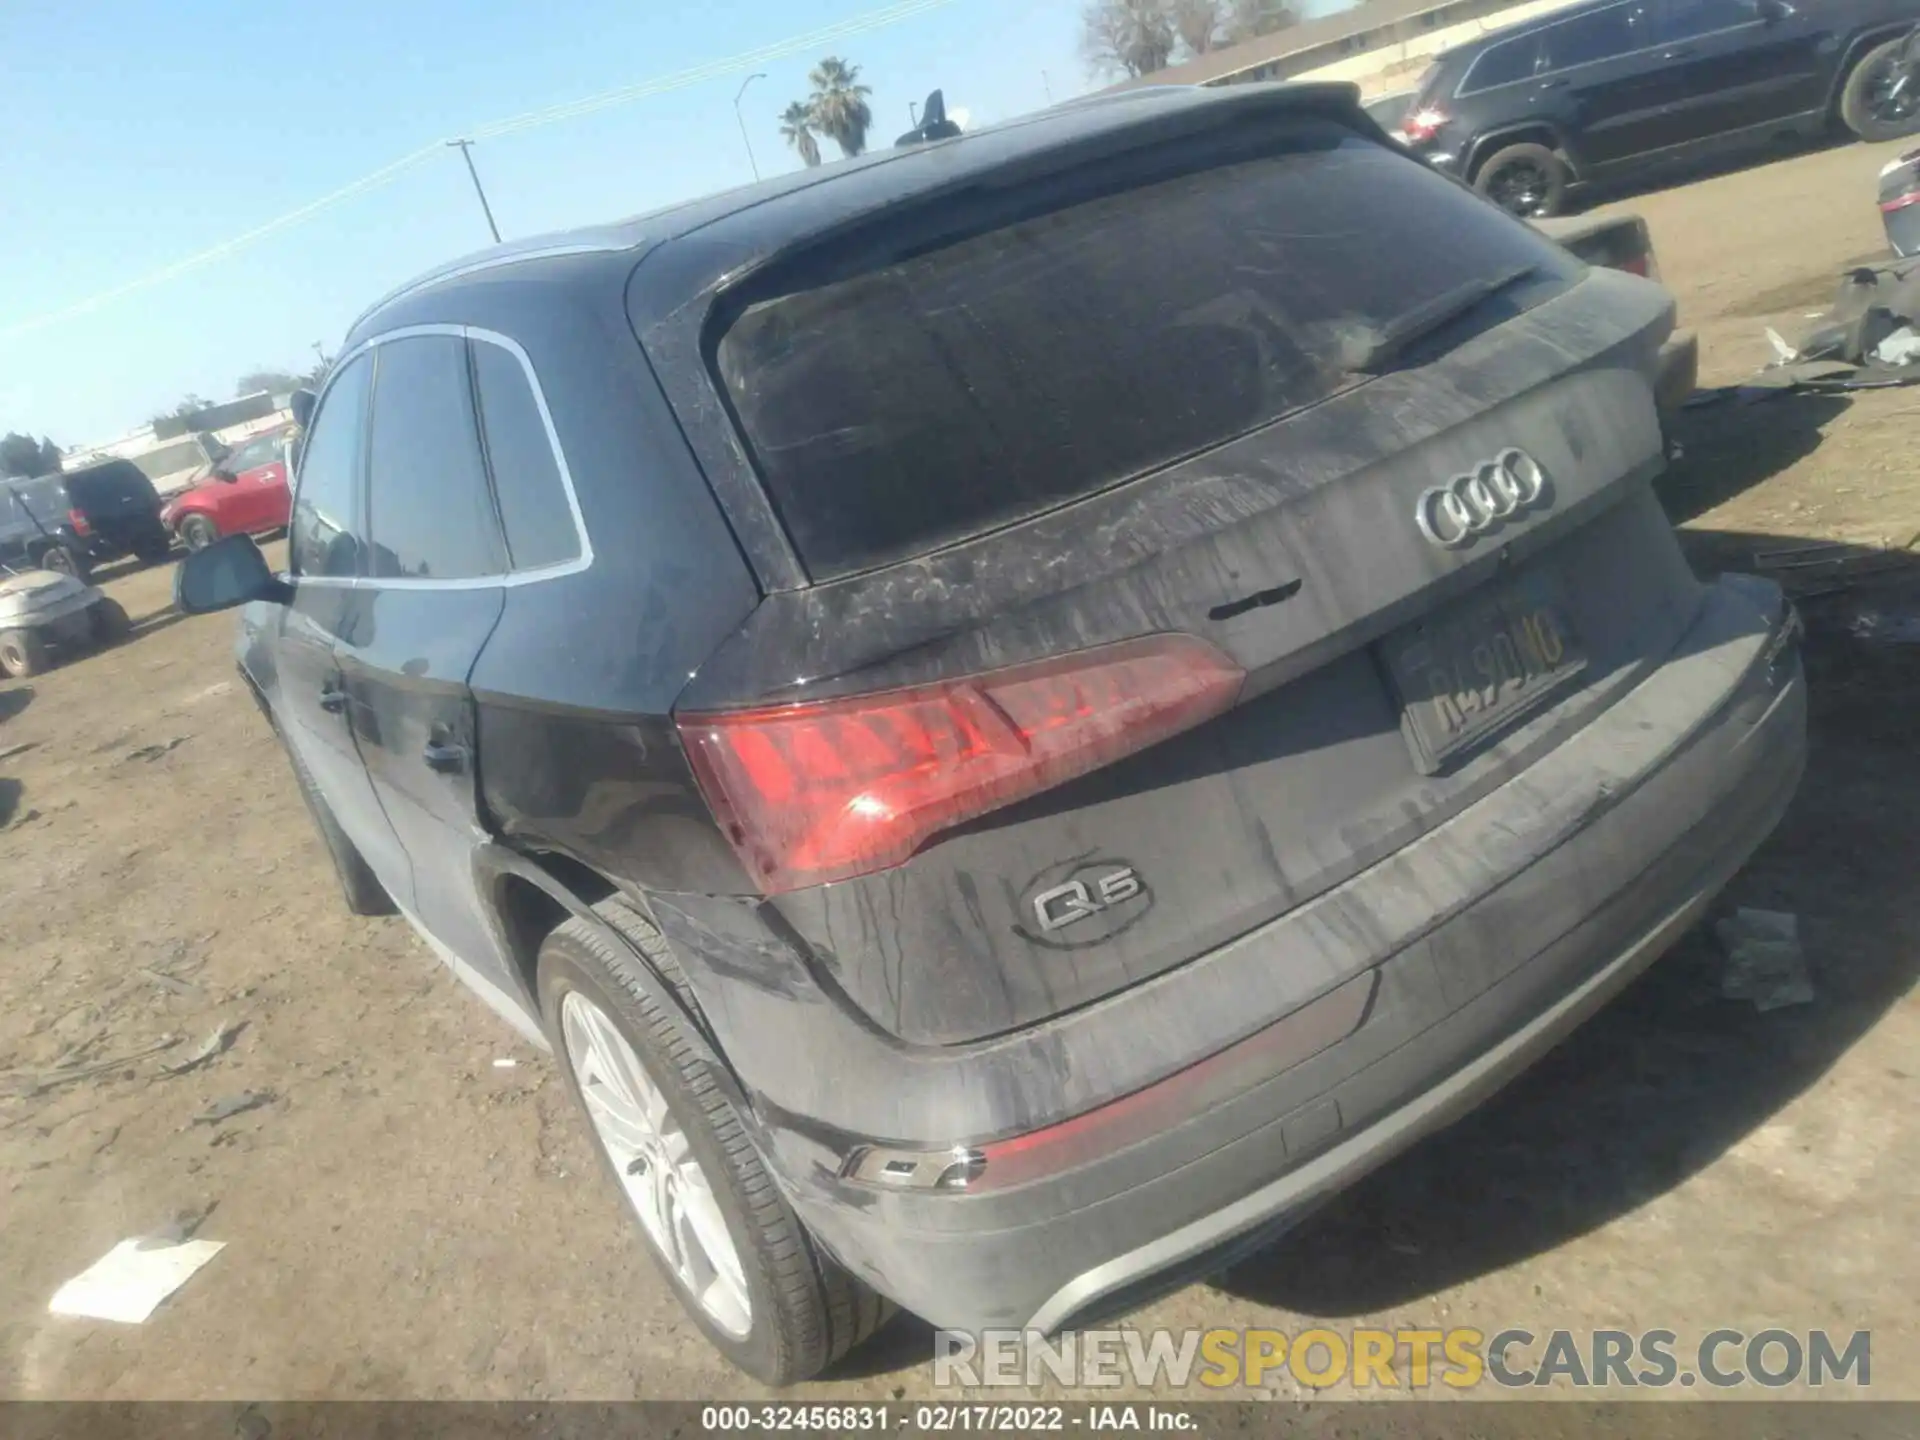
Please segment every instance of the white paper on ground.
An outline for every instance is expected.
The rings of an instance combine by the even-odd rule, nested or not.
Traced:
[[[101,1319],[130,1324],[144,1323],[157,1306],[223,1249],[225,1242],[198,1240],[173,1243],[162,1240],[135,1238],[122,1241],[97,1262],[59,1288],[48,1307],[51,1314]]]

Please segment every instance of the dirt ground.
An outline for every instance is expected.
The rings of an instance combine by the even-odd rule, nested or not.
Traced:
[[[681,1314],[621,1215],[552,1070],[452,980],[399,922],[360,922],[345,914],[282,757],[232,675],[231,619],[174,616],[166,567],[105,579],[140,625],[133,641],[0,693],[0,1397],[716,1397],[759,1393],[722,1365]],[[1787,822],[1729,893],[1740,903],[1798,912],[1812,962],[1814,1003],[1764,1014],[1719,996],[1721,957],[1697,937],[1482,1112],[1400,1160],[1250,1263],[1135,1314],[1136,1325],[1598,1328],[1872,1329],[1874,1393],[1920,1398],[1920,1059],[1920,889],[1912,881],[1920,843],[1920,646],[1855,636],[1863,617],[1916,608],[1904,558],[1875,555],[1920,533],[1920,474],[1911,445],[1920,389],[1689,411],[1666,493],[1703,565],[1754,566],[1756,553],[1839,538],[1865,563],[1784,571],[1808,597],[1814,716],[1811,771]],[[1708,381],[1737,379],[1768,357],[1763,324],[1790,329],[1824,304],[1848,262],[1881,252],[1872,178],[1892,149],[1848,145],[1619,201],[1651,221],[1666,279],[1703,339]],[[46,1313],[53,1290],[120,1240],[204,1212],[201,1233],[228,1248],[142,1327],[58,1319]],[[811,1395],[873,1398],[932,1393],[929,1332],[905,1320]],[[166,1073],[224,1025],[242,1026],[224,1053],[181,1075]],[[218,1123],[195,1123],[214,1103],[251,1092],[266,1102]]]

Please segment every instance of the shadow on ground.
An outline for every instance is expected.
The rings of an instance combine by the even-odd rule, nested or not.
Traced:
[[[1912,882],[1912,858],[1920,849],[1920,762],[1912,717],[1920,711],[1920,644],[1890,637],[1920,631],[1920,555],[1725,532],[1682,532],[1697,568],[1715,570],[1722,559],[1799,546],[1826,559],[1805,585],[1811,744],[1807,777],[1781,827],[1730,886],[1723,902],[1798,913],[1816,988],[1814,1004],[1763,1013],[1719,994],[1723,960],[1705,931],[1696,931],[1628,991],[1488,1104],[1377,1173],[1219,1281],[1229,1292],[1317,1317],[1353,1316],[1398,1306],[1547,1251],[1635,1209],[1694,1175],[1812,1085],[1920,978],[1920,896]]]
[[[33,702],[35,691],[31,685],[16,685],[0,689],[0,723],[9,720],[23,711]]]
[[[1682,524],[1781,472],[1817,449],[1824,429],[1852,403],[1845,395],[1767,392],[1773,397],[1750,403],[1737,394],[1678,412],[1670,428],[1683,453],[1655,484],[1663,504],[1674,523]]]

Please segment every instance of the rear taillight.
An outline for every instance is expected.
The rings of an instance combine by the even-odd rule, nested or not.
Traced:
[[[730,841],[760,888],[770,894],[865,874],[899,864],[938,832],[1120,759],[1231,708],[1245,679],[1242,671],[1211,645],[1188,636],[1146,638],[950,682],[842,699],[676,717],[680,734],[700,785]]]
[[[1447,123],[1450,117],[1442,110],[1429,106],[1410,111],[1401,123],[1402,134],[1412,143],[1424,143],[1432,140]]]
[[[69,509],[68,514],[68,521],[75,534],[82,537],[91,536],[92,530],[90,523],[83,512],[77,509]]]

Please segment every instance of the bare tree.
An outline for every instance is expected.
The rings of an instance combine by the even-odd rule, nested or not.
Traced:
[[[1179,41],[1167,9],[1167,0],[1091,0],[1083,14],[1082,50],[1087,61],[1096,72],[1125,74],[1137,78],[1167,67]]]
[[[1221,42],[1226,17],[1224,0],[1167,0],[1167,11],[1174,30],[1188,57],[1206,54]]]
[[[1292,26],[1299,18],[1284,0],[1230,0],[1223,28],[1226,43],[1237,44]]]

